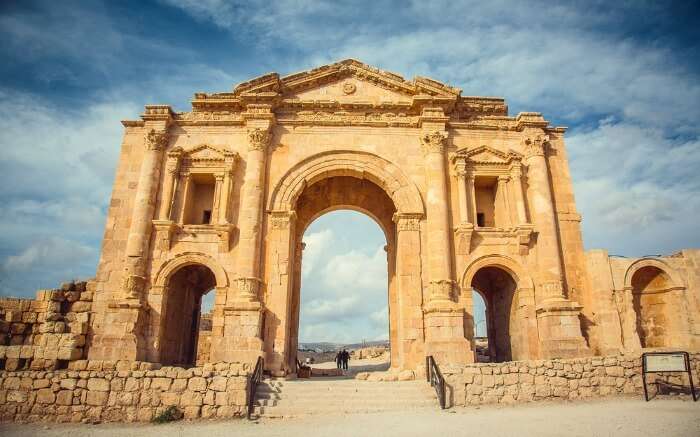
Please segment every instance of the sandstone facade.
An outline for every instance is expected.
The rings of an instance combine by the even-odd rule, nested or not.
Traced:
[[[89,299],[59,301],[40,295],[39,302],[23,303],[22,315],[7,309],[2,329],[10,334],[3,364],[12,370],[16,346],[45,347],[42,335],[25,335],[24,315],[41,307],[46,314],[65,314],[36,321],[59,336],[61,323],[75,324],[65,333],[86,335],[84,347],[73,338],[67,360],[128,361],[190,366],[198,361],[251,363],[263,355],[267,370],[280,376],[294,371],[298,339],[303,231],[318,216],[335,209],[351,209],[365,213],[376,221],[386,235],[392,368],[422,373],[425,355],[433,355],[441,366],[464,366],[474,361],[472,288],[486,301],[490,356],[493,361],[552,359],[639,352],[644,348],[675,348],[697,351],[700,347],[700,250],[685,250],[673,256],[636,259],[612,257],[602,251],[584,252],[564,141],[565,128],[551,126],[538,112],[523,112],[511,117],[502,98],[462,96],[459,89],[425,78],[408,79],[350,60],[284,77],[271,73],[238,85],[231,92],[195,94],[190,112],[176,113],[168,105],[147,105],[140,120],[122,121],[125,129],[96,278],[87,284]],[[202,295],[216,292],[210,334],[198,337]],[[33,352],[35,358],[55,360],[52,337],[50,354]],[[87,321],[75,307],[89,308]],[[33,369],[64,364],[40,362]]]

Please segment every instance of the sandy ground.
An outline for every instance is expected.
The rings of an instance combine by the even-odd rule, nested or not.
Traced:
[[[647,403],[639,399],[621,398],[612,400],[568,403],[537,403],[505,407],[492,406],[441,411],[437,409],[406,412],[304,417],[289,419],[273,419],[251,422],[244,420],[182,422],[162,425],[103,424],[99,425],[18,425],[0,426],[0,436],[68,436],[73,437],[96,436],[127,436],[148,437],[152,436],[261,437],[267,436],[296,437],[403,436],[524,436],[601,436],[651,436],[660,437],[683,436],[700,436],[700,402],[678,399],[657,399]]]

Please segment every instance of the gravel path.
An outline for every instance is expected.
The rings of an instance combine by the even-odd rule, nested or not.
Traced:
[[[556,403],[537,403],[505,407],[492,406],[477,408],[457,409],[445,412],[437,410],[409,412],[311,417],[253,422],[242,420],[186,422],[162,425],[126,425],[112,424],[90,425],[0,425],[0,436],[68,436],[73,437],[94,436],[177,437],[181,436],[214,437],[225,436],[248,437],[262,437],[266,436],[297,437],[402,436],[519,436],[564,436],[568,437],[585,436],[651,436],[660,437],[683,436],[700,436],[700,402],[677,399],[657,399],[647,403],[642,400],[626,398],[600,401]]]

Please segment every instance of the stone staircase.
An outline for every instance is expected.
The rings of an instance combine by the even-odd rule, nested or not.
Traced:
[[[254,416],[274,418],[314,415],[361,413],[423,409],[439,409],[437,398],[434,391],[426,381],[376,382],[351,379],[313,378],[292,380],[276,379],[266,379],[258,385],[255,403]]]

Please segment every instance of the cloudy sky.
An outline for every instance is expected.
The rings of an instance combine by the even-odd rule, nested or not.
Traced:
[[[683,247],[700,247],[700,104],[700,28],[690,2],[611,2],[439,1],[363,2],[179,0],[141,1],[23,1],[0,1],[0,295],[32,296],[37,288],[50,287],[66,279],[88,277],[94,274],[121,134],[120,119],[136,119],[145,103],[168,103],[178,110],[187,110],[194,91],[226,91],[239,82],[272,70],[287,74],[349,57],[407,76],[424,75],[462,88],[464,94],[506,97],[511,111],[540,111],[556,125],[569,126],[568,147],[586,248],[608,248],[612,254],[632,256],[671,253]],[[302,340],[338,340],[386,337],[386,273],[384,265],[384,237],[371,220],[345,212],[319,218],[308,230],[303,293]],[[346,283],[328,282],[328,272],[339,273]]]

